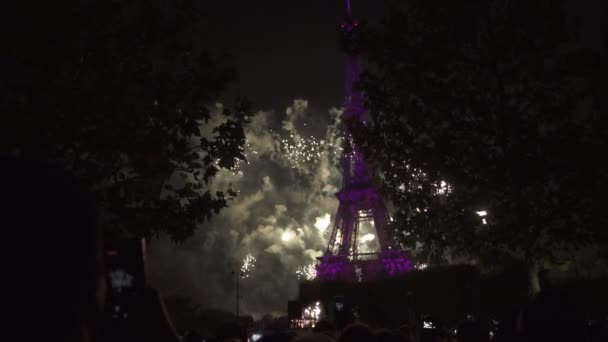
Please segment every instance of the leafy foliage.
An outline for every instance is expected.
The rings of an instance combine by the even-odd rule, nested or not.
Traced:
[[[246,101],[238,100],[232,109],[215,107],[215,102],[225,86],[234,76],[232,69],[218,62],[200,41],[202,10],[196,1],[75,1],[65,0],[46,5],[27,1],[10,4],[6,21],[15,33],[7,42],[2,62],[4,80],[0,88],[7,101],[2,108],[3,118],[1,152],[54,161],[77,174],[94,189],[101,207],[103,223],[110,235],[122,234],[145,236],[166,231],[177,242],[189,237],[199,224],[221,210],[235,193],[228,189],[213,194],[208,185],[220,168],[232,168],[238,159],[243,159],[244,134],[242,126],[251,111]]]
[[[368,34],[365,51],[368,67],[362,81],[372,118],[371,123],[353,128],[357,138],[371,160],[381,169],[385,186],[397,209],[393,226],[411,248],[422,242],[423,256],[441,260],[448,255],[472,257],[491,265],[507,258],[516,258],[530,263],[559,262],[571,251],[594,239],[607,224],[600,205],[608,186],[607,170],[597,162],[606,154],[606,123],[593,103],[587,75],[601,61],[577,46],[577,40],[570,32],[558,1],[503,0],[456,2],[445,1],[409,0],[393,10],[382,27]],[[486,225],[476,212],[487,210]]]

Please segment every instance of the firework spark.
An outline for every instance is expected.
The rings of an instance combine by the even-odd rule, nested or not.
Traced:
[[[243,176],[244,174],[243,170],[246,165],[249,165],[249,161],[251,156],[257,156],[258,152],[254,150],[253,146],[248,142],[246,142],[243,152],[244,159],[236,158],[234,166],[228,170],[235,176]]]
[[[275,151],[281,155],[281,159],[285,160],[290,168],[303,172],[310,171],[326,156],[330,157],[336,153],[336,149],[330,144],[313,136],[300,136],[299,134],[291,132],[287,138],[276,133],[271,133],[275,140]],[[247,142],[244,148],[243,154],[246,159],[236,159],[233,167],[228,170],[235,176],[243,176],[245,166],[249,164],[250,158],[260,157],[260,153],[254,149],[252,145]],[[219,159],[216,164],[219,168]]]
[[[317,274],[315,262],[305,266],[301,266],[297,269],[296,273],[298,280],[306,280],[310,281],[315,279]]]
[[[305,307],[303,311],[304,314],[303,317],[306,320],[311,320],[315,323],[319,321],[322,311],[320,302],[316,302],[315,304]]]
[[[316,217],[315,220],[314,226],[318,229],[321,234],[325,233],[331,222],[331,215],[328,213],[324,214],[326,215],[320,217]]]
[[[451,193],[452,191],[451,187],[449,184],[442,180],[437,184],[435,184],[436,192],[437,195],[447,195]]]
[[[290,164],[291,168],[300,170],[317,164],[328,150],[328,148],[324,140],[320,140],[312,136],[301,136],[290,132],[289,138],[279,138],[277,148],[278,150]]]
[[[240,270],[241,276],[243,279],[248,278],[252,275],[252,272],[255,268],[256,261],[255,257],[251,254],[247,254],[243,260],[242,265]]]
[[[371,247],[366,243],[358,243],[357,246],[357,253],[361,254],[374,253],[378,251],[376,249]]]

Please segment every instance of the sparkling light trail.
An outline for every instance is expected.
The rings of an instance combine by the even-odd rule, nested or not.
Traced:
[[[316,266],[314,262],[310,264],[305,266],[301,266],[297,269],[296,273],[298,280],[306,280],[310,281],[315,279],[317,274]]]
[[[255,268],[256,261],[255,257],[251,254],[247,254],[243,260],[242,265],[240,270],[242,279],[249,278],[252,274],[252,272]]]
[[[436,194],[439,195],[447,195],[451,193],[452,191],[452,190],[449,184],[442,180],[439,184],[436,184]]]
[[[314,322],[313,327],[316,322],[320,319],[321,311],[322,313],[320,302],[316,302],[315,304],[308,306],[303,309],[304,313],[303,318],[306,320],[310,320]]]
[[[278,149],[281,154],[291,163],[291,167],[297,169],[301,169],[319,162],[322,158],[327,149],[325,147],[325,143],[323,140],[319,140],[312,136],[304,137],[291,133],[288,139],[280,139]]]

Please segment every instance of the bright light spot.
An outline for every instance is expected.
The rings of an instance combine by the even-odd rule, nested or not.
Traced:
[[[478,216],[483,217],[487,215],[487,211],[484,210],[476,212]]]
[[[254,333],[253,335],[252,333],[251,340],[253,342],[255,342],[262,338],[262,334],[260,334]]]
[[[304,310],[304,314],[302,318],[306,321],[311,321],[312,325],[319,321],[321,314],[322,310],[321,309],[321,304],[320,302],[316,302],[316,303],[312,305],[305,308]]]
[[[128,288],[133,287],[134,277],[122,269],[118,269],[109,273],[112,288],[117,290],[117,292],[121,292],[123,288]]]
[[[292,132],[288,139],[283,138],[276,136],[279,140],[277,143],[278,149],[281,153],[291,165],[291,167],[300,170],[307,166],[314,165],[319,162],[319,161],[327,151],[323,141],[318,140],[312,136],[301,136]]]
[[[423,270],[427,268],[428,266],[428,265],[424,263],[420,263],[415,266],[415,269],[419,270]]]
[[[362,268],[358,267],[355,267],[357,279],[358,282],[361,283],[363,279],[362,278]]]
[[[482,220],[482,224],[486,225],[487,223],[486,219],[484,217]]]
[[[298,280],[304,279],[305,280],[309,280],[307,281],[313,280],[316,278],[317,272],[315,263],[311,263],[311,264],[304,266],[299,267],[296,271],[296,273]]]
[[[240,271],[240,276],[243,278],[249,278],[251,275],[251,273],[255,267],[256,260],[254,256],[252,254],[248,254],[243,260],[242,265]]]
[[[367,242],[372,241],[375,239],[375,235],[371,233],[370,233],[361,237],[360,241],[363,243]]]
[[[452,190],[449,184],[442,180],[439,184],[436,185],[436,193],[439,195],[446,195],[450,193],[451,193]]]
[[[281,237],[283,242],[287,242],[291,240],[294,236],[295,238],[295,233],[291,231],[284,231]]]
[[[322,233],[326,231],[326,230],[329,226],[331,221],[331,217],[329,213],[324,214],[326,215],[320,217],[316,217],[315,220],[314,226]]]

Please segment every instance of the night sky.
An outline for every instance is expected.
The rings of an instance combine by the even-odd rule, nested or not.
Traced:
[[[294,98],[305,98],[313,108],[325,110],[332,107],[341,106],[343,93],[343,57],[337,43],[339,25],[345,14],[344,0],[313,0],[299,1],[289,0],[241,1],[229,0],[215,2],[210,6],[209,21],[209,39],[210,45],[223,50],[234,56],[239,76],[239,81],[229,95],[238,94],[248,96],[259,109],[284,111]],[[379,21],[386,9],[384,0],[354,0],[353,5],[354,14],[371,22]]]
[[[243,259],[251,254],[257,261],[249,277],[241,282],[242,300],[241,313],[259,317],[264,313],[285,314],[287,301],[297,296],[297,269],[312,264],[326,247],[328,233],[338,204],[334,196],[340,184],[340,172],[336,163],[339,152],[332,147],[337,138],[336,124],[342,103],[344,74],[343,57],[337,45],[337,28],[344,15],[344,2],[336,0],[278,1],[215,1],[209,6],[208,37],[201,38],[213,48],[224,51],[233,56],[239,79],[226,95],[226,101],[237,95],[244,95],[252,101],[257,114],[246,129],[248,164],[244,164],[235,172],[223,172],[214,179],[214,186],[234,185],[240,196],[223,212],[199,230],[195,236],[179,246],[164,239],[152,241],[148,263],[150,281],[166,295],[188,295],[204,307],[235,311],[235,286],[232,271],[239,268]],[[600,0],[577,1],[576,9],[584,17],[585,39],[590,45],[597,45],[607,2]],[[387,7],[379,0],[353,0],[354,14],[373,23],[381,18]]]

